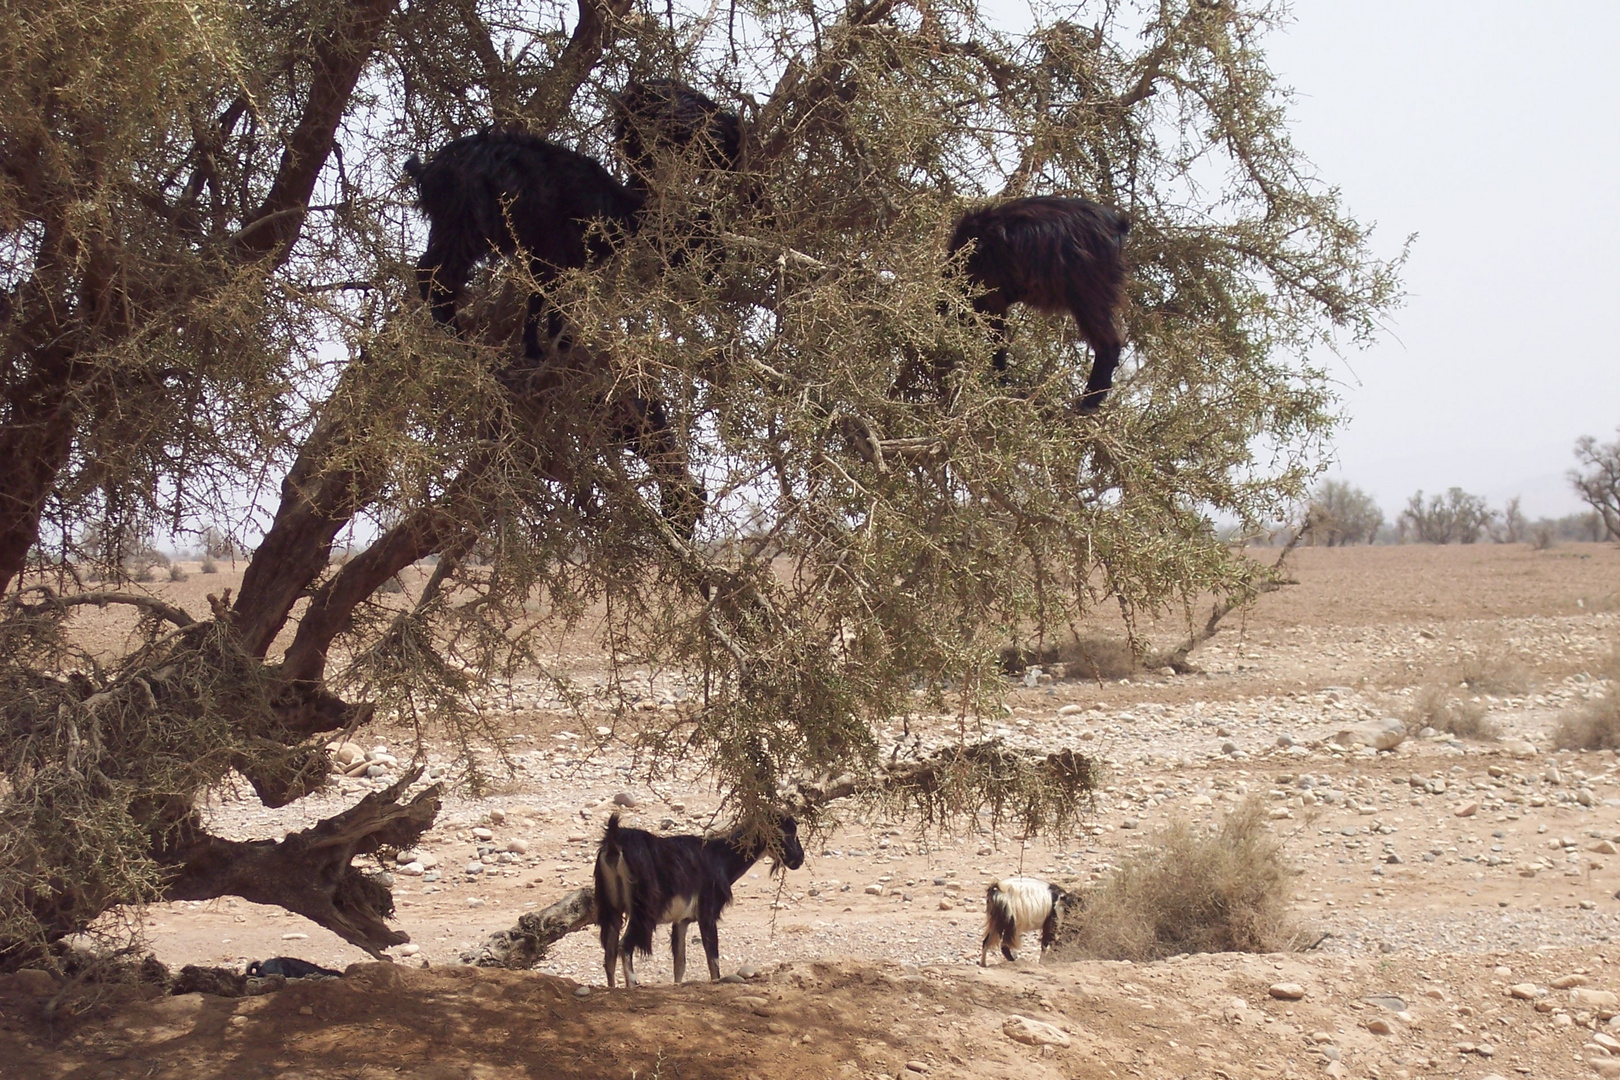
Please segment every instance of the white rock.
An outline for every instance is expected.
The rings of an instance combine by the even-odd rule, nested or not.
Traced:
[[[1070,1046],[1069,1036],[1055,1026],[1017,1014],[1011,1014],[1004,1020],[1003,1031],[1006,1036],[1016,1041],[1030,1045],[1046,1045],[1064,1047]]]
[[[1537,757],[1539,752],[1534,745],[1524,740],[1508,738],[1501,741],[1500,748],[1511,757],[1518,760],[1525,760]]]
[[[1522,1000],[1534,1000],[1542,994],[1539,988],[1532,983],[1519,983],[1508,988],[1508,992],[1511,997]]]
[[[1276,999],[1290,1001],[1303,999],[1306,995],[1306,990],[1301,984],[1289,982],[1280,982],[1271,985],[1268,989],[1270,996]]]
[[[507,814],[503,809],[498,808],[494,808],[489,811],[489,818],[491,822],[497,825],[503,824],[506,820]]]
[[[398,868],[399,872],[406,876],[420,876],[425,872],[425,868],[421,862],[417,861],[412,861]]]
[[[508,841],[505,848],[508,852],[520,855],[528,853],[529,845],[526,840],[519,838],[515,838]]]
[[[472,829],[472,834],[476,840],[487,841],[493,839],[493,833],[490,829],[481,827],[476,827]]]
[[[1352,725],[1340,730],[1330,740],[1342,748],[1351,749],[1360,746],[1367,746],[1377,750],[1392,750],[1407,738],[1406,726],[1396,718],[1387,718],[1379,720],[1372,720]]]
[[[1571,989],[1569,1000],[1575,1006],[1594,1009],[1613,1009],[1620,1008],[1620,999],[1614,992],[1587,988]]]
[[[407,943],[397,949],[397,955],[404,957],[412,956],[418,954],[421,950],[420,944],[412,943]]]

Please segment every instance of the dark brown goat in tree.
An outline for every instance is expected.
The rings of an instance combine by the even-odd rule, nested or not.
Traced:
[[[485,259],[524,252],[536,283],[542,287],[564,270],[579,268],[612,253],[611,232],[635,233],[645,194],[621,184],[594,159],[523,133],[482,132],[446,144],[425,165],[413,156],[404,167],[418,188],[418,207],[430,221],[428,244],[417,264],[418,285],[438,322],[456,325],[456,305],[474,268]],[[525,357],[540,357],[538,322],[544,299],[538,291],[531,295],[523,335]],[[561,332],[560,316],[550,314],[552,337]],[[593,231],[593,221],[605,222],[607,229]]]
[[[948,248],[952,256],[971,246],[963,268],[977,291],[972,301],[974,309],[987,318],[999,343],[1005,339],[1005,315],[1011,304],[1022,303],[1044,313],[1070,313],[1095,354],[1094,363],[1077,407],[1082,414],[1096,411],[1107,396],[1124,342],[1118,316],[1126,275],[1123,244],[1131,222],[1126,216],[1085,199],[1045,196],[1019,199],[967,213],[958,222]],[[1007,347],[1000,344],[992,362],[999,373],[1007,369]]]
[[[641,190],[621,184],[594,159],[526,134],[485,132],[453,141],[439,150],[426,165],[414,157],[404,167],[419,189],[418,206],[430,222],[428,244],[417,264],[418,284],[437,321],[460,329],[455,310],[474,268],[485,259],[524,254],[536,284],[542,287],[564,270],[583,267],[612,253],[615,240],[636,233],[645,196]],[[662,401],[634,394],[621,402],[615,413],[615,438],[645,461],[658,477],[663,494],[663,510],[683,535],[691,536],[704,504],[703,489],[691,475]],[[556,359],[544,363],[539,327],[541,310],[547,310],[548,336],[559,354],[571,354],[560,315],[538,290],[530,295],[523,330],[523,353],[528,365],[501,373],[511,387],[531,384],[536,367],[556,371]]]
[[[742,137],[739,117],[688,85],[669,79],[632,80],[612,101],[616,112],[615,141],[631,171],[633,184],[649,184],[655,172],[657,155],[671,151],[680,151],[696,143],[703,151],[702,163],[711,169],[734,170],[740,158]]]

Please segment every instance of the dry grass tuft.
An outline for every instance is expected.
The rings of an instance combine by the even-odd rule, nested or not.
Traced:
[[[1620,650],[1616,650],[1602,663],[1594,674],[1599,678],[1608,680],[1610,685],[1604,697],[1591,699],[1561,716],[1554,733],[1555,744],[1561,750],[1620,750]]]
[[[1114,681],[1134,676],[1140,669],[1138,658],[1127,640],[1088,633],[1064,643],[1032,649],[1007,648],[1002,650],[1000,658],[1003,672],[1016,675],[1031,666],[1039,666],[1057,678],[1096,681]]]
[[[1158,835],[1150,847],[1126,860],[1106,883],[1089,893],[1084,910],[1064,925],[1058,949],[1066,956],[1147,961],[1190,952],[1271,952],[1295,949],[1300,936],[1286,909],[1291,871],[1278,838],[1268,829],[1265,805],[1253,796],[1227,816],[1216,833],[1200,832],[1187,822],[1175,822]]]
[[[1463,699],[1448,686],[1432,684],[1421,690],[1410,709],[1408,729],[1415,732],[1427,726],[1466,739],[1481,741],[1493,741],[1501,736],[1501,728],[1488,718],[1485,707],[1477,702]]]
[[[1590,701],[1578,709],[1561,717],[1554,733],[1555,744],[1561,750],[1620,750],[1620,698],[1612,694],[1607,697]]]

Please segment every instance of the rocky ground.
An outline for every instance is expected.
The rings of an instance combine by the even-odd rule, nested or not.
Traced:
[[[1614,753],[1555,751],[1549,736],[1559,714],[1593,696],[1619,694],[1607,659],[1620,644],[1620,548],[1568,544],[1543,553],[1521,547],[1313,549],[1294,553],[1295,586],[1263,598],[1193,657],[1205,673],[1087,684],[1032,676],[1010,693],[1008,713],[975,722],[1019,745],[1081,748],[1107,764],[1107,789],[1077,835],[1025,842],[980,823],[921,838],[907,822],[847,818],[811,842],[803,869],[774,878],[763,863],[744,879],[721,927],[722,968],[761,973],[745,986],[671,985],[667,947],[637,967],[650,986],[607,994],[594,933],[565,938],[533,975],[478,973],[452,967],[462,949],[587,880],[602,822],[616,806],[643,828],[696,832],[713,823],[718,799],[699,776],[682,774],[654,788],[635,782],[629,751],[591,719],[560,713],[538,679],[502,686],[490,700],[504,738],[476,749],[495,782],[474,798],[449,747],[428,745],[424,764],[455,786],[437,825],[394,875],[408,966],[358,968],[348,979],[240,1001],[186,997],[115,1005],[52,1032],[27,1019],[30,986],[0,985],[0,1076],[121,1076],[778,1076],[790,1069],[811,1076],[1358,1076],[1620,1076],[1620,1034],[1608,1024],[1620,986],[1620,790]],[[1295,913],[1321,945],[1306,954],[1194,956],[1146,966],[1088,962],[976,966],[984,882],[1018,870],[1082,883],[1100,878],[1174,817],[1213,822],[1251,793],[1262,797],[1296,869]],[[363,956],[302,918],[228,899],[145,911],[148,940],[165,963],[232,964],[284,953],[341,968]],[[216,828],[248,838],[305,826],[393,777],[412,753],[402,734],[380,729],[366,734],[350,777],[288,812],[267,812],[245,792],[221,791],[211,809]],[[1493,741],[1418,734],[1425,698],[1444,685],[1501,732]],[[1395,717],[1415,731],[1389,751],[1358,745],[1338,733]],[[640,709],[678,708],[680,686],[650,678]],[[959,717],[909,717],[908,730],[941,741]],[[1179,629],[1169,622],[1149,632],[1168,642]]]

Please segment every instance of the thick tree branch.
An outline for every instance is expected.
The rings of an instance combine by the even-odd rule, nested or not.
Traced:
[[[539,83],[522,107],[521,114],[529,130],[538,135],[548,134],[565,113],[573,99],[617,34],[619,24],[633,7],[633,0],[578,0],[579,18],[573,34],[551,69]]]
[[[278,251],[277,260],[285,261],[302,227],[309,198],[335,144],[335,136],[360,75],[373,54],[397,0],[353,0],[336,26],[316,43],[310,93],[303,112],[286,142],[279,170],[263,202],[235,238],[235,253],[241,259],[255,259]]]
[[[413,769],[385,791],[371,793],[351,809],[278,841],[231,841],[198,831],[188,833],[158,854],[160,861],[175,871],[163,894],[170,900],[204,900],[229,894],[298,912],[380,959],[383,949],[409,941],[409,934],[389,929],[384,921],[394,913],[390,890],[351,865],[351,860],[386,848],[404,850],[414,845],[433,822],[440,807],[441,786],[432,785],[404,804],[397,800],[421,772]]]
[[[25,606],[25,610],[34,613],[85,605],[104,607],[111,605],[122,605],[135,607],[158,619],[171,623],[182,629],[197,625],[197,621],[181,608],[151,597],[103,590],[64,596],[48,595],[46,599],[38,603]]]

